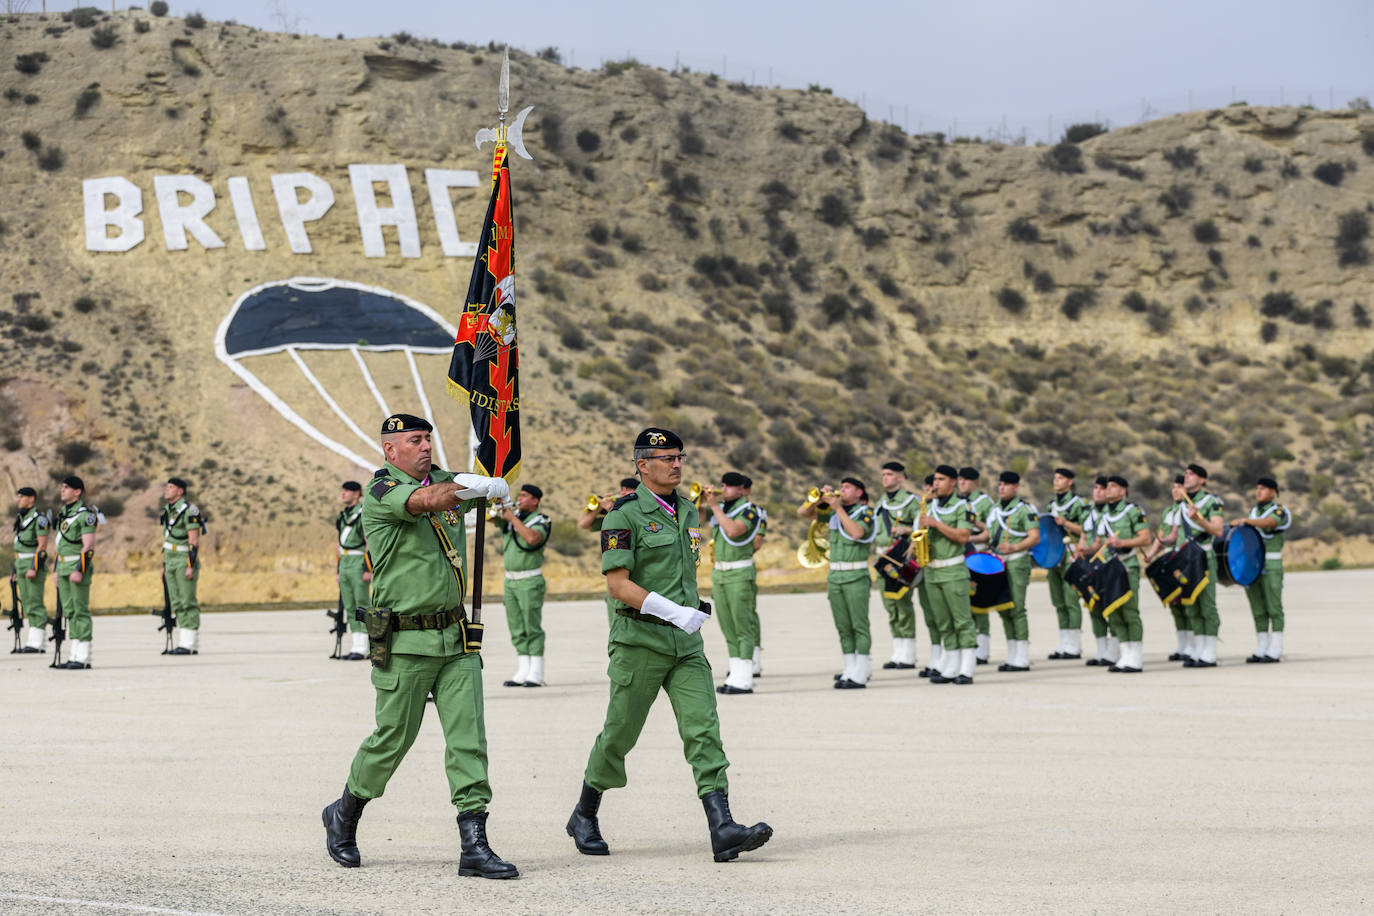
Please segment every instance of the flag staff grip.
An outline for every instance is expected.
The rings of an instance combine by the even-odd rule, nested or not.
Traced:
[[[471,623],[481,625],[481,620],[484,548],[486,526],[485,521],[487,497],[478,497],[475,510],[477,522],[472,569],[471,598]]]

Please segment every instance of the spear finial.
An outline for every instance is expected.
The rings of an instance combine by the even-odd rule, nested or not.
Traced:
[[[534,106],[526,107],[518,113],[513,123],[508,128],[505,122],[510,106],[509,50],[508,45],[503,55],[498,86],[498,126],[494,128],[482,128],[477,133],[475,139],[476,146],[480,150],[485,142],[493,142],[500,146],[508,145],[518,155],[528,160],[533,158],[524,147],[522,134],[524,121]]]

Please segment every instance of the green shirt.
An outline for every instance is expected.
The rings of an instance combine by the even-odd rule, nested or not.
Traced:
[[[828,580],[839,583],[856,581],[868,577],[867,562],[876,533],[874,510],[865,503],[859,502],[849,507],[841,507],[851,519],[859,525],[863,535],[857,539],[851,537],[842,526],[837,512],[823,508],[818,513],[818,520],[828,519],[829,529],[829,562],[834,563],[852,563],[861,562],[865,564],[864,568],[849,570],[828,570]]]
[[[1149,528],[1144,511],[1135,504],[1124,500],[1118,503],[1104,505],[1099,514],[1097,533],[1103,540],[1113,535],[1123,539],[1130,539]],[[1123,562],[1129,568],[1139,570],[1139,563],[1135,549],[1119,553]]]
[[[1158,537],[1162,540],[1174,533],[1181,527],[1185,504],[1181,500],[1173,503],[1164,511],[1158,531]],[[1175,548],[1181,546],[1182,542],[1177,540],[1173,543]]]
[[[713,515],[709,521],[710,528],[714,529],[713,546],[715,562],[735,562],[750,559],[754,556],[754,537],[762,531],[763,522],[760,510],[745,498],[741,497],[722,506],[722,511],[727,518],[744,522],[746,531],[738,538],[733,539],[726,535]],[[719,573],[752,573],[752,566],[738,570],[718,570]]]
[[[985,524],[994,505],[992,498],[982,491],[972,490],[964,499],[975,520]]]
[[[551,527],[550,518],[537,511],[523,513],[517,512],[516,517],[529,528],[542,534],[543,538],[537,546],[530,546],[515,530],[513,525],[503,520],[498,524],[502,534],[503,563],[506,571],[516,572],[542,568]]]
[[[467,574],[466,541],[464,515],[477,501],[464,499],[457,507],[434,514],[457,553],[458,567],[451,564],[427,514],[414,517],[404,507],[409,496],[421,488],[421,482],[388,463],[368,486],[363,503],[363,528],[373,556],[372,606],[390,608],[398,615],[443,612],[463,605]],[[392,638],[392,652],[430,656],[458,655],[463,651],[460,626],[456,623],[443,630],[419,630],[395,631]],[[449,482],[455,475],[437,468],[430,470],[429,483]]]
[[[1008,502],[995,504],[988,515],[988,525],[990,536],[989,549],[997,553],[997,547],[1003,542],[1018,542],[1026,538],[1031,530],[1037,527],[1038,513],[1035,506],[1017,496]],[[1031,561],[1026,549],[1018,551],[1025,556],[1005,558],[1009,562]]]
[[[164,507],[160,516],[163,531],[164,549],[167,543],[179,546],[188,544],[190,530],[200,531],[204,527],[198,507],[191,504],[182,496],[175,502]]]
[[[98,517],[95,511],[87,508],[79,500],[73,504],[65,506],[59,511],[56,523],[58,531],[56,550],[58,560],[57,571],[64,574],[82,569],[82,537],[86,534],[95,534],[98,526]]]
[[[662,500],[641,483],[633,494],[620,498],[605,518],[601,532],[601,562],[603,574],[621,568],[628,570],[630,580],[641,587],[685,607],[696,608],[700,605],[696,579],[701,539],[696,505],[675,492]],[[667,655],[682,657],[703,651],[701,631],[689,634],[674,625],[636,619],[617,613],[611,621],[609,642],[648,648]],[[613,598],[610,603],[617,610],[629,608],[622,602]],[[662,503],[674,507],[671,514]]]
[[[885,494],[876,507],[875,515],[877,527],[876,531],[875,546],[880,552],[887,549],[895,540],[892,534],[892,528],[903,525],[914,528],[919,506],[919,499],[917,495],[902,488],[890,494]]]
[[[1048,514],[1057,520],[1068,521],[1081,526],[1085,525],[1090,512],[1089,504],[1071,489],[1061,494],[1056,494],[1049,504]],[[1064,537],[1066,548],[1061,566],[1066,567],[1071,564],[1074,557],[1072,545],[1076,543],[1076,536],[1069,534],[1066,529]]]
[[[336,518],[337,543],[340,548],[346,550],[366,550],[367,546],[364,535],[362,523],[363,511],[363,501],[360,500],[355,506],[342,510]]]
[[[1197,508],[1202,520],[1221,515],[1225,503],[1218,497],[1205,490],[1200,490],[1191,496],[1192,503]],[[1194,524],[1189,515],[1188,508],[1185,503],[1180,519],[1181,523],[1181,533],[1184,538],[1193,540],[1206,549],[1210,549],[1214,540],[1213,536]]]
[[[967,501],[955,493],[943,499],[937,497],[928,503],[927,514],[950,527],[971,531],[977,531],[976,518]],[[965,545],[952,540],[936,528],[930,527],[928,536],[930,541],[930,556],[932,563],[965,556]],[[969,574],[966,566],[962,563],[940,568],[927,568],[926,580],[936,583],[967,579]]]
[[[13,566],[15,574],[32,569],[37,570],[38,564],[37,550],[39,538],[48,535],[51,523],[47,514],[34,507],[19,513],[14,524],[14,536],[13,549],[14,555]],[[25,553],[33,555],[24,559],[19,556]]]
[[[1277,520],[1276,528],[1266,529],[1257,527],[1254,529],[1263,539],[1267,562],[1281,562],[1281,558],[1269,558],[1269,554],[1282,552],[1285,536],[1284,532],[1290,527],[1292,520],[1289,510],[1284,506],[1275,502],[1269,502],[1253,507],[1248,517],[1252,519],[1273,518]]]

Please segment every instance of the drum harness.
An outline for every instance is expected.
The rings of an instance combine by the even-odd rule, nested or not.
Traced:
[[[1021,504],[1027,505],[1035,515],[1039,515],[1037,507],[1017,497],[1011,506],[1004,509],[997,504],[992,507],[989,520],[997,529],[993,534],[989,542],[990,551],[995,553],[1003,532],[1019,540],[1025,539],[1028,535],[1028,531],[1018,531],[1010,527],[1007,522],[1011,515],[1015,513]],[[1004,562],[1020,558],[1029,554],[1029,548],[1002,556]]]
[[[1265,529],[1252,526],[1264,542],[1268,542],[1277,534],[1287,530],[1291,526],[1292,517],[1290,513],[1287,522],[1272,529]],[[1274,501],[1262,514],[1257,506],[1252,508],[1249,515],[1250,519],[1256,520],[1271,517],[1275,517],[1282,507]],[[1282,551],[1265,551],[1264,559],[1282,559]]]

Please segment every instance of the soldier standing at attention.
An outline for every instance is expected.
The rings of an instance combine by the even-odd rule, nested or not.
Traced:
[[[342,484],[340,498],[343,507],[336,519],[338,557],[337,564],[337,577],[344,614],[347,619],[352,641],[350,651],[344,656],[344,660],[362,660],[367,657],[368,643],[365,624],[354,614],[357,608],[370,606],[370,583],[372,579],[372,568],[362,524],[362,487],[358,482],[350,480]]]
[[[502,499],[510,494],[504,479],[452,473],[431,466],[431,423],[413,415],[395,414],[382,421],[381,438],[386,463],[369,484],[363,505],[363,526],[374,555],[373,605],[368,612],[376,727],[354,757],[342,796],[322,811],[328,855],[346,868],[361,865],[355,836],[364,805],[380,796],[417,735],[429,695],[432,691],[446,746],[444,762],[461,838],[459,875],[511,879],[519,870],[492,852],[485,833],[490,799],[479,642],[470,643],[463,603],[467,578],[464,514],[479,497]]]
[[[950,465],[939,465],[935,471],[933,481],[935,499],[927,505],[927,514],[918,519],[917,526],[929,529],[931,561],[925,572],[926,591],[943,643],[940,669],[930,674],[929,683],[972,685],[975,665],[975,629],[970,604],[970,576],[965,560],[965,547],[969,539],[977,530],[977,523],[966,500],[956,494],[956,470]]]
[[[762,523],[757,510],[744,494],[745,475],[732,471],[722,474],[722,491],[719,495],[711,488],[705,489],[699,514],[702,522],[708,521],[713,531],[714,562],[712,573],[712,593],[714,612],[727,646],[729,667],[725,682],[717,688],[717,693],[728,695],[753,693],[753,658],[759,643],[757,629],[757,587],[754,554],[754,542]]]
[[[56,667],[74,670],[91,669],[92,624],[89,605],[94,549],[99,518],[96,511],[84,506],[84,483],[79,477],[69,476],[62,481],[58,494],[63,505],[56,520],[57,537],[54,573],[55,588],[62,607],[72,648],[69,661]]]
[[[1118,663],[1109,666],[1108,671],[1116,673],[1140,673],[1143,669],[1143,626],[1139,611],[1139,583],[1141,568],[1137,554],[1139,549],[1147,547],[1153,538],[1144,511],[1127,499],[1129,484],[1123,476],[1114,475],[1107,478],[1105,493],[1107,502],[1099,514],[1097,533],[1105,542],[1106,547],[1119,558],[1126,568],[1131,595],[1108,619],[1118,641],[1120,655]]]
[[[1247,516],[1233,520],[1232,526],[1248,525],[1257,531],[1264,543],[1264,569],[1257,580],[1245,588],[1255,624],[1257,639],[1257,650],[1246,659],[1247,663],[1275,663],[1280,661],[1283,649],[1284,617],[1282,602],[1283,571],[1282,552],[1286,531],[1293,521],[1289,510],[1277,502],[1280,487],[1273,477],[1259,477],[1256,486],[1256,505]]]
[[[1208,583],[1196,601],[1189,609],[1189,617],[1193,634],[1193,646],[1188,658],[1183,661],[1183,667],[1217,667],[1217,648],[1220,620],[1216,600],[1217,578],[1217,561],[1214,547],[1224,528],[1223,515],[1224,503],[1220,498],[1206,490],[1207,470],[1198,464],[1190,464],[1184,472],[1184,487],[1187,498],[1183,513],[1182,536],[1197,542],[1207,555]]]
[[[1084,520],[1077,550],[1080,556],[1091,557],[1102,547],[1102,541],[1097,533],[1106,501],[1107,476],[1098,475],[1095,480],[1092,495],[1093,505]],[[1117,638],[1112,636],[1101,606],[1089,610],[1090,620],[1096,643],[1096,653],[1094,658],[1085,661],[1085,666],[1108,666],[1117,664],[1120,657],[1120,647]]]
[[[896,461],[890,461],[882,465],[880,476],[884,493],[876,509],[877,530],[874,548],[880,553],[889,549],[893,542],[903,535],[910,535],[914,530],[914,522],[919,506],[917,495],[905,489],[905,466]],[[893,650],[890,660],[883,665],[883,669],[914,669],[916,665],[916,628],[913,593],[910,589],[901,599],[893,599],[883,596],[881,600],[888,616],[890,630],[893,640]],[[882,591],[882,579],[877,586]]]
[[[1074,557],[1072,549],[1066,549],[1060,565],[1047,571],[1050,596],[1058,618],[1060,637],[1058,647],[1047,657],[1052,660],[1081,658],[1081,608],[1076,590],[1065,582],[1064,575]],[[1073,490],[1075,473],[1067,467],[1055,468],[1052,483],[1055,495],[1048,506],[1048,514],[1064,529],[1066,547],[1077,542],[1082,533],[1082,525],[1089,512],[1086,504]]]
[[[744,474],[743,496],[753,505],[759,516],[758,528],[753,540],[754,552],[756,556],[761,549],[766,537],[768,522],[768,514],[765,507],[752,501],[752,479]],[[756,678],[762,676],[761,655],[762,650],[761,641],[761,620],[757,612],[757,602],[755,602],[753,625],[756,641],[752,656],[752,676]]]
[[[501,532],[505,574],[504,599],[509,631],[517,656],[517,672],[502,684],[506,687],[542,687],[544,683],[545,632],[542,627],[542,609],[546,592],[546,583],[542,570],[551,524],[550,518],[539,511],[543,490],[534,484],[524,484],[517,493],[514,507],[507,505],[493,522]]]
[[[1179,543],[1182,515],[1186,505],[1184,498],[1184,475],[1176,475],[1171,486],[1172,504],[1163,514],[1156,538],[1142,564],[1146,566],[1166,549]],[[1169,607],[1176,629],[1177,649],[1168,656],[1168,661],[1183,661],[1191,650],[1193,634],[1190,628],[1188,608],[1177,600]]]
[[[942,666],[943,647],[942,642],[943,635],[937,621],[927,589],[926,572],[923,571],[916,589],[918,601],[922,609],[923,616],[929,634],[930,646],[928,665],[918,672],[919,677],[928,678],[939,671]],[[926,476],[923,482],[923,493],[928,505],[935,497],[934,474]]]
[[[876,532],[873,510],[867,504],[866,488],[857,478],[845,477],[838,492],[826,490],[818,503],[809,503],[798,507],[798,516],[809,519],[829,519],[829,566],[827,580],[827,593],[843,656],[843,669],[833,683],[837,689],[865,688],[871,673],[869,607],[870,584],[868,558]]]
[[[958,494],[966,503],[974,518],[977,532],[986,532],[988,518],[993,506],[993,499],[979,489],[980,472],[974,467],[966,466],[959,469],[957,484]],[[976,633],[976,664],[980,665],[989,663],[990,653],[990,614],[973,614],[973,621]]]
[[[767,842],[773,831],[765,822],[747,828],[735,822],[729,809],[726,770],[729,765],[722,746],[712,674],[699,631],[712,609],[699,598],[695,579],[701,539],[696,505],[677,492],[685,459],[682,440],[669,430],[649,427],[634,439],[633,458],[642,482],[634,494],[620,499],[606,518],[601,533],[602,567],[616,614],[611,625],[608,672],[610,693],[605,723],[589,755],[580,797],[565,828],[581,854],[608,855],[609,849],[599,830],[598,810],[604,791],[627,785],[625,758],[637,741],[651,707],[661,690],[668,695],[706,816],[715,862],[728,861]]]
[[[1013,605],[1009,610],[999,611],[1007,644],[1007,660],[997,670],[1007,672],[1030,671],[1028,629],[1025,602],[1032,564],[1029,552],[1039,541],[1038,513],[1036,507],[1019,497],[1020,475],[1013,471],[1003,471],[999,477],[998,489],[999,501],[989,513],[987,532],[973,537],[987,540],[990,551],[1000,556],[1005,563]]]
[[[186,499],[189,486],[183,478],[171,477],[164,486],[165,505],[160,516],[163,538],[163,574],[171,607],[179,630],[179,645],[169,654],[178,655],[198,654],[200,612],[196,592],[200,567],[198,549],[203,523],[200,510]]]
[[[30,487],[20,487],[16,494],[18,515],[14,524],[13,567],[10,579],[15,584],[21,605],[29,625],[27,641],[19,651],[23,653],[45,653],[47,614],[44,602],[44,580],[50,524],[47,513],[36,508],[36,491]]]

